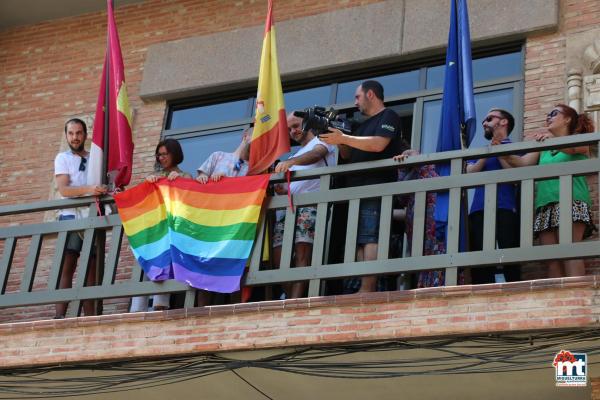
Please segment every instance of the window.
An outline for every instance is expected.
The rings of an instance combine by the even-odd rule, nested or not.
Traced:
[[[494,107],[503,108],[516,115],[514,105],[515,89],[512,87],[503,89],[493,88],[475,94],[475,98],[476,114],[478,119],[476,123],[476,131],[472,141],[469,147],[481,147],[486,146],[488,142],[483,135],[483,128],[480,122],[490,109]],[[438,134],[442,101],[441,96],[436,96],[434,100],[429,100],[425,101],[423,107],[422,128],[421,133],[422,133],[420,146],[422,153],[431,153],[436,151],[438,139]],[[520,130],[516,127],[511,137],[518,140],[521,135]]]
[[[329,83],[311,87],[309,81],[306,88],[284,92],[286,111],[300,110],[314,105],[331,106],[350,117],[355,113],[354,102],[355,88],[365,79],[377,79],[384,87],[386,105],[394,109],[402,118],[402,137],[414,147],[424,153],[435,152],[439,125],[444,74],[444,66],[442,60],[435,64],[395,72],[390,67],[386,73],[363,73],[350,80],[338,81],[333,75]],[[235,150],[244,129],[250,124],[254,111],[254,93],[249,93],[245,96],[225,102],[208,103],[170,103],[163,136],[177,138],[183,146],[185,159],[180,167],[187,172],[194,173],[211,152],[220,150],[229,152]],[[513,112],[517,122],[512,138],[519,141],[521,133],[523,67],[521,50],[509,53],[474,58],[473,69],[476,109],[479,120],[492,107],[503,107]],[[478,120],[476,133],[472,146],[486,145],[481,126]]]

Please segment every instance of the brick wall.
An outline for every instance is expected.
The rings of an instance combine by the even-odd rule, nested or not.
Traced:
[[[53,159],[61,147],[63,122],[71,116],[94,116],[105,46],[106,18],[105,13],[95,13],[6,30],[0,36],[0,143],[0,181],[5,183],[0,194],[0,205],[49,199],[53,176]],[[147,47],[155,43],[263,24],[266,11],[264,2],[252,0],[215,0],[211,1],[181,0],[164,1],[150,0],[142,4],[120,7],[115,11],[121,42],[130,102],[135,114],[133,132],[136,145],[134,157],[134,181],[145,175],[152,169],[152,153],[160,135],[165,109],[164,102],[143,103],[138,96]],[[315,1],[287,0],[278,2],[274,11],[274,19],[280,21],[374,2],[353,0]],[[39,215],[31,215],[27,220],[38,221]],[[9,217],[0,221],[12,221]]]
[[[106,28],[106,13],[95,13],[2,31],[0,38],[0,181],[4,183],[0,192],[0,205],[47,200],[55,197],[53,178],[53,160],[58,152],[65,149],[63,125],[67,119],[76,116],[90,122],[89,129],[91,133],[105,48]],[[133,131],[135,145],[132,183],[138,182],[151,171],[154,163],[153,153],[160,136],[167,106],[163,101],[142,102],[138,95],[147,48],[152,44],[239,28],[264,24],[266,2],[251,0],[215,0],[209,1],[187,0],[150,0],[141,4],[119,7],[115,12],[121,43],[130,103],[134,112]],[[287,0],[277,2],[274,11],[275,21],[297,18],[343,8],[377,2],[378,0],[348,0],[320,1]],[[53,307],[44,306],[17,310],[0,311],[0,321],[47,318],[53,315]],[[28,240],[18,245],[8,285],[10,291],[18,290],[19,280],[27,253]],[[9,224],[41,222],[45,213],[33,213],[25,216],[0,217],[0,227]],[[118,276],[126,278],[133,262],[125,242]],[[42,254],[40,266],[37,273],[40,277],[47,276],[47,268],[51,258]],[[126,302],[116,303],[105,312],[124,312],[127,306]],[[43,279],[37,279],[33,290],[43,290],[45,283]],[[45,238],[44,246],[51,248],[54,238]]]
[[[157,356],[194,354],[206,352],[331,344],[348,342],[420,338],[439,336],[573,328],[589,329],[599,327],[600,308],[597,301],[599,278],[595,276],[488,285],[421,289],[405,291],[376,293],[206,307],[192,309],[16,323],[0,325],[0,367],[29,366],[69,362],[110,360]]]
[[[53,158],[64,145],[63,122],[72,115],[93,118],[105,46],[106,18],[104,12],[78,16],[3,31],[0,40],[0,181],[4,183],[0,195],[0,205],[46,200],[53,197]],[[121,40],[130,100],[134,113],[133,131],[135,144],[133,182],[138,181],[151,170],[153,163],[152,153],[160,135],[166,107],[164,101],[142,102],[138,95],[147,47],[155,43],[264,24],[265,3],[253,0],[218,0],[208,1],[186,0],[149,0],[144,3],[116,8],[116,17]],[[562,0],[559,32],[532,36],[526,42],[524,111],[526,132],[533,131],[542,125],[545,113],[557,102],[565,100],[565,48],[569,35],[595,27],[600,21],[600,6],[598,2]],[[377,0],[351,0],[319,1],[286,0],[277,2],[274,13],[276,21],[311,15],[341,8],[377,2]],[[25,216],[0,218],[0,225],[41,221],[44,214],[36,213]],[[42,315],[50,316],[52,312],[49,307],[43,307],[17,314],[17,318],[38,318]],[[126,277],[132,263],[130,256],[125,256],[119,271],[120,276]],[[17,251],[15,259],[22,263],[27,248],[24,243]],[[16,264],[10,284],[17,284],[20,264]],[[529,277],[545,276],[543,269],[534,269]],[[591,273],[600,268],[595,261],[589,264]],[[43,263],[37,273],[43,278],[46,267]],[[125,305],[114,307],[113,312],[125,311]],[[38,288],[43,288],[43,279],[37,279]],[[53,238],[49,238],[45,246],[51,247]],[[124,244],[124,254],[130,254]]]

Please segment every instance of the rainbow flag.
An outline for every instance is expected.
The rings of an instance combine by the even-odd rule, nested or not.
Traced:
[[[272,13],[272,0],[269,0],[259,72],[258,83],[255,124],[251,140],[249,166],[249,175],[264,173],[279,156],[290,151],[290,140],[288,134],[287,120],[277,57],[275,28],[273,24]]]
[[[146,182],[114,196],[124,228],[134,255],[150,280],[155,281],[174,279],[196,288],[215,292],[230,293],[239,290],[241,277],[254,242],[261,207],[269,179],[268,175],[247,176],[249,177],[223,178],[220,182],[203,184],[190,179],[178,178],[172,182],[164,178],[155,183]]]

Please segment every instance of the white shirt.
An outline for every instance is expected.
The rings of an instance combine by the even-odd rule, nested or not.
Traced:
[[[300,149],[297,153],[290,157],[290,159],[298,157],[314,149],[318,145],[324,146],[328,151],[326,156],[313,164],[305,165],[293,165],[290,170],[294,171],[311,169],[328,166],[333,166],[337,164],[335,152],[335,146],[324,143],[318,137],[314,137],[313,139]],[[313,192],[318,191],[320,187],[320,179],[313,179],[311,180],[306,180],[291,182],[290,187],[290,193],[295,194]]]
[[[57,155],[54,164],[55,176],[62,175],[69,175],[69,186],[75,187],[76,186],[85,186],[87,183],[87,162],[85,171],[79,171],[82,158],[78,155],[75,154],[68,150]],[[77,216],[78,214],[77,210],[73,208],[74,209],[64,209],[60,210],[60,215],[73,215]],[[85,159],[89,161],[89,155],[85,155]],[[63,199],[67,197],[61,196]]]

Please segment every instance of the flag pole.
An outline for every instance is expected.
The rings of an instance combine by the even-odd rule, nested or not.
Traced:
[[[105,185],[109,183],[107,172],[108,167],[109,139],[109,102],[110,92],[109,88],[110,78],[110,30],[107,28],[107,41],[105,63],[105,69],[106,73],[105,78],[104,120],[103,139],[104,146],[102,166],[101,183]],[[102,281],[104,276],[105,260],[106,230],[99,230],[96,235],[95,246],[96,244],[95,273],[95,285]],[[100,299],[94,299],[94,306],[97,315],[101,315],[103,311],[103,301]],[[100,203],[97,197],[98,211],[99,215],[105,215],[104,207]],[[110,9],[113,5],[113,0],[110,0]]]
[[[107,40],[105,64],[106,67],[105,84],[104,118],[103,147],[104,151],[103,152],[102,175],[101,184],[109,184],[107,175],[108,169],[109,140],[109,113],[110,81],[110,33],[108,28],[107,30]],[[110,8],[113,8],[113,0],[109,0],[110,4]]]

